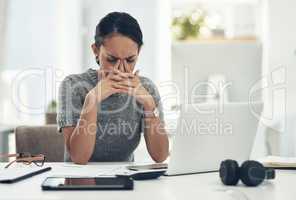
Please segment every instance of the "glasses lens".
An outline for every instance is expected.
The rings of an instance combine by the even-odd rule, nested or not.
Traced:
[[[26,165],[30,165],[32,163],[28,161],[18,161],[21,162]]]
[[[44,160],[42,161],[33,161],[34,164],[41,167],[42,166],[44,165]]]
[[[33,161],[35,165],[39,166],[43,166],[45,161],[45,156],[42,155],[42,156],[37,159]]]

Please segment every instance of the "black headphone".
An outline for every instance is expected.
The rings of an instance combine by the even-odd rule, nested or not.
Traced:
[[[250,186],[256,186],[260,184],[265,180],[263,179],[274,179],[275,177],[275,171],[274,169],[266,168],[260,163],[256,161],[252,160],[249,160],[242,163],[241,167],[239,167],[239,164],[234,160],[228,159],[221,162],[219,172],[220,178],[223,184],[228,185],[236,185],[240,179],[245,185]]]

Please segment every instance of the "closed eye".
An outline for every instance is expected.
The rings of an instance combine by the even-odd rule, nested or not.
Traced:
[[[111,58],[107,58],[107,61],[111,63],[116,63],[117,61],[117,59]]]
[[[136,61],[133,59],[128,59],[126,60],[128,63],[132,63]]]

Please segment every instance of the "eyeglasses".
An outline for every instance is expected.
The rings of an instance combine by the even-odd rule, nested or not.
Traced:
[[[6,168],[7,168],[12,165],[12,164],[16,162],[20,162],[24,164],[29,165],[33,163],[37,166],[42,167],[44,164],[45,160],[45,156],[43,154],[31,155],[30,153],[24,152],[26,153],[7,154],[0,154],[0,157],[16,157],[16,159],[8,163],[5,167]]]

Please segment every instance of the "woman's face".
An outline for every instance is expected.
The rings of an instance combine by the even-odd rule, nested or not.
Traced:
[[[96,45],[92,45],[93,50],[95,54],[98,58],[100,63],[101,68],[108,71],[112,69],[116,66],[118,66],[118,69],[123,72],[132,73],[134,69],[138,57],[139,51],[139,49],[138,44],[129,38],[125,36],[119,34],[115,34],[105,39],[104,40],[103,44],[98,48],[97,49]]]

